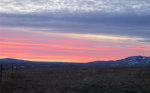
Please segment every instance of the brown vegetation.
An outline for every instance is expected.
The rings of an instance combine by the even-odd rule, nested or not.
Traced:
[[[116,68],[84,68],[64,69],[59,69],[43,71],[27,71],[9,72],[5,72],[3,76],[3,82],[2,89],[3,93],[150,93],[150,67],[129,68],[127,67],[120,67]]]

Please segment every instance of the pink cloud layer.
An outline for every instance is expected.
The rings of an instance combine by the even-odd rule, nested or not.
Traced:
[[[48,32],[43,32],[26,30],[18,29],[14,29],[0,28],[0,57],[3,58],[15,58],[31,60],[36,61],[46,61],[73,62],[88,62],[98,60],[115,60],[123,58],[128,56],[139,55],[149,56],[150,54],[150,47],[147,45],[136,42],[134,44],[130,43],[111,42],[106,40],[102,41],[85,39],[79,38],[81,39],[75,38],[67,37],[59,35],[59,36],[54,33]]]

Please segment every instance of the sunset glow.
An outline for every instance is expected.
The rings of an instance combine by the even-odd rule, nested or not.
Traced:
[[[128,0],[114,1],[98,0],[85,0],[81,1],[71,0],[70,1],[64,0],[52,0],[40,1],[34,2],[33,0],[21,1],[15,0],[7,1],[4,0],[0,2],[0,58],[12,58],[29,60],[34,61],[59,62],[89,62],[99,60],[116,60],[124,58],[130,56],[135,56],[139,55],[146,56],[150,56],[150,20],[150,12],[149,10],[150,6],[146,0],[142,1],[138,1],[136,0],[131,2]]]
[[[146,43],[140,44],[135,44],[140,40],[144,40],[141,38],[132,38],[128,43],[127,40],[131,38],[130,37],[126,38],[116,37],[116,38],[112,36],[109,37],[100,35],[94,39],[93,40],[94,36],[92,35],[88,35],[76,34],[71,36],[71,34],[58,33],[44,32],[38,33],[29,30],[25,31],[19,30],[21,31],[15,30],[10,30],[9,28],[7,32],[6,28],[5,27],[5,31],[1,30],[0,36],[1,35],[0,41],[1,47],[0,45],[1,53],[0,51],[1,58],[17,58],[26,60],[37,61],[59,62],[88,62],[98,60],[115,60],[120,59],[124,57],[141,54],[144,50],[143,56],[144,55],[148,56],[150,51],[150,46],[145,44]],[[22,35],[17,37],[16,37],[16,34]],[[15,33],[13,34],[7,34],[9,33]],[[114,39],[116,40],[118,41],[114,41]],[[27,35],[31,34],[30,35],[30,36]],[[144,47],[146,48],[141,48]]]

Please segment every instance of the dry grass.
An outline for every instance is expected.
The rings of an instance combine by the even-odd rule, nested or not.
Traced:
[[[2,89],[3,87],[3,93],[150,93],[150,67],[133,68],[129,68],[124,67],[120,68],[86,68],[66,69],[62,69],[42,71],[27,71],[13,72],[15,73],[9,72],[5,72],[4,75],[3,80],[3,84]]]

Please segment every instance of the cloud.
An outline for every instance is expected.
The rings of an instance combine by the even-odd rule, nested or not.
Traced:
[[[150,16],[146,15],[142,15],[130,14],[126,15],[116,14],[112,15],[112,14],[103,14],[95,12],[91,13],[77,14],[79,13],[74,14],[70,14],[67,12],[64,13],[66,14],[56,13],[58,14],[45,13],[37,15],[38,14],[9,14],[1,13],[0,16],[0,26],[3,27],[7,27],[24,28],[28,28],[36,30],[46,31],[50,31],[66,33],[75,33],[102,34],[126,36],[127,35],[132,36],[145,37],[149,37],[150,31],[149,33],[150,26],[149,28],[150,22]]]
[[[81,11],[87,12],[92,11],[96,11],[113,12],[134,12],[139,13],[139,11],[141,12],[145,12],[149,11],[150,4],[149,6],[150,1],[148,0],[133,0],[135,1],[127,0],[93,0],[35,0],[37,1],[33,0],[1,0],[0,5],[1,6],[0,9],[1,12],[10,13],[14,12],[24,13],[39,12],[56,11],[62,10],[66,10],[70,12]]]
[[[150,40],[139,40],[139,42],[144,42],[149,43],[150,41]]]
[[[150,52],[150,45],[145,44],[143,43],[139,43],[139,40],[143,40],[142,38],[126,37],[119,37],[102,35],[82,34],[61,33],[54,33],[37,31],[25,30],[20,29],[0,28],[0,45],[1,53],[0,51],[1,58],[7,58],[5,57],[14,58],[25,59],[37,61],[56,61],[77,62],[87,62],[97,60],[114,60],[133,55],[139,55],[139,54],[143,55],[148,56]],[[114,42],[111,40],[115,40]]]
[[[88,61],[99,60],[117,59],[122,57],[134,55],[149,55],[150,47],[149,38],[150,32],[150,0],[0,0],[0,41],[2,50],[0,53],[1,57],[7,57],[29,59],[33,60],[66,61],[73,61],[71,62],[79,61],[86,62]]]
[[[23,0],[25,1],[17,0],[2,0],[0,3],[0,27],[9,27],[29,29],[45,31],[52,32],[66,33],[70,33],[97,34],[115,35],[120,36],[127,36],[142,37],[149,38],[150,22],[150,1],[148,0],[133,0],[135,1],[127,0],[74,0],[35,0],[37,1],[31,0]]]

